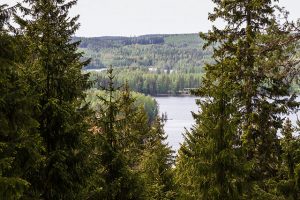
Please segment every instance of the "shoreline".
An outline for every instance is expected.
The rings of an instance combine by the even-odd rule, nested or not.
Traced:
[[[158,94],[156,95],[144,94],[147,95],[154,97],[197,97],[197,96],[189,94]]]
[[[198,96],[187,94],[162,94],[152,95],[148,94],[149,96],[156,97],[196,97]]]

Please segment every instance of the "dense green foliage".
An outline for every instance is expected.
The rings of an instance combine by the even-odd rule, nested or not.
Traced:
[[[170,199],[166,197],[174,196],[171,168],[173,161],[172,152],[168,146],[163,144],[164,136],[162,129],[160,120],[156,119],[153,125],[149,121],[144,109],[135,105],[135,101],[126,84],[119,92],[113,81],[114,77],[112,69],[108,69],[108,86],[103,88],[106,94],[102,94],[98,96],[100,103],[97,104],[98,109],[93,123],[95,126],[90,130],[94,133],[95,147],[92,156],[94,169],[86,191],[84,197],[92,199]]]
[[[15,15],[16,22],[21,26],[15,30],[8,22],[10,15],[16,14],[15,9],[0,5],[0,93],[0,199],[143,199],[168,199],[174,196],[172,165],[174,161],[171,149],[165,143],[165,137],[162,128],[162,123],[158,116],[158,109],[155,100],[148,96],[131,92],[127,84],[121,87],[114,87],[114,76],[110,68],[107,85],[100,87],[103,92],[93,89],[89,90],[88,75],[80,70],[88,63],[77,50],[79,42],[72,42],[72,36],[78,27],[77,18],[68,18],[68,11],[77,1],[44,0],[40,1],[26,0],[23,5],[18,7],[25,18]]]
[[[153,97],[143,95],[143,94],[135,92],[131,92],[132,97],[134,100],[134,106],[138,107],[142,107],[146,112],[149,119],[149,122],[153,122],[156,117],[158,114],[158,107],[157,103]],[[102,90],[91,89],[86,92],[86,102],[90,104],[90,108],[94,109],[92,110],[98,111],[100,106],[102,102],[100,101],[99,96],[104,97],[106,96],[104,91]],[[114,95],[119,96],[121,95],[121,91],[117,91]],[[116,81],[113,82],[117,85]]]
[[[76,4],[77,0],[25,0],[17,6],[11,8],[0,4],[0,199],[10,200],[21,199],[89,199],[118,200],[123,199],[168,200],[179,199],[210,200],[277,199],[298,200],[300,196],[300,121],[295,125],[284,117],[300,106],[292,89],[299,79],[298,56],[299,24],[279,20],[276,15],[280,13],[287,20],[287,13],[275,5],[276,0],[212,0],[216,5],[213,13],[208,16],[210,20],[222,19],[228,24],[222,29],[215,28],[198,38],[195,34],[181,35],[151,35],[129,38],[124,37],[72,38],[78,28],[77,17],[69,17],[69,9]],[[185,138],[175,163],[174,153],[168,145],[163,128],[165,121],[158,116],[158,106],[153,98],[130,90],[153,95],[181,93],[185,89],[196,88],[192,93],[201,97],[197,102],[200,112],[193,114],[197,123],[184,134]],[[81,71],[86,66],[100,68],[112,63],[118,69],[106,68],[104,72],[91,74]],[[8,22],[13,15],[17,28]],[[94,59],[89,66],[88,56]],[[203,71],[202,64],[207,63]]]
[[[298,135],[297,137],[293,135],[295,133],[295,129],[289,119],[287,119],[284,124],[282,131],[283,138],[281,139],[282,157],[282,161],[279,172],[281,180],[280,179],[278,188],[279,192],[283,194],[286,199],[299,199],[300,193],[300,187],[299,183],[300,177],[300,154],[299,150],[300,144],[300,138]],[[298,130],[299,128],[299,120],[298,123]]]
[[[160,118],[157,118],[153,124],[151,132],[147,142],[145,151],[143,153],[143,159],[140,164],[140,170],[142,173],[142,179],[146,187],[143,192],[145,199],[153,200],[160,199],[165,200],[169,200],[176,199],[177,193],[174,182],[174,178],[172,166],[174,165],[173,151],[171,149],[165,142],[166,137],[163,129],[163,124]]]
[[[224,19],[227,24],[223,30],[215,27],[207,34],[202,33],[201,37],[207,41],[205,47],[218,43],[213,53],[214,63],[206,65],[202,86],[194,93],[204,98],[198,104],[202,111],[195,118],[197,122],[193,130],[187,133],[185,142],[181,149],[178,163],[179,171],[185,166],[190,170],[183,175],[178,172],[179,185],[185,198],[188,193],[188,198],[201,199],[280,199],[289,196],[293,199],[297,199],[297,194],[294,182],[290,180],[289,188],[292,193],[279,191],[280,179],[280,168],[290,163],[298,162],[294,156],[288,156],[290,160],[286,160],[286,156],[280,152],[281,148],[288,148],[287,142],[284,138],[281,147],[278,133],[282,127],[283,116],[300,105],[295,100],[295,95],[290,93],[293,79],[298,76],[297,69],[298,61],[295,57],[297,45],[299,38],[295,24],[285,22],[281,25],[274,12],[282,13],[284,18],[287,14],[274,5],[272,0],[257,1],[251,0],[246,1],[214,0],[216,6],[213,13],[209,15],[209,20]],[[290,172],[289,178],[294,179]]]
[[[124,116],[131,113],[122,113],[121,109],[123,106],[120,97],[116,97],[114,93],[116,89],[113,84],[113,79],[112,70],[109,70],[109,87],[104,89],[108,93],[107,98],[98,96],[103,103],[99,107],[98,117],[95,120],[95,124],[99,131],[95,133],[96,146],[95,151],[96,156],[94,159],[96,161],[96,168],[94,177],[102,177],[102,184],[98,185],[95,189],[91,187],[92,191],[89,191],[89,198],[98,199],[106,199],[110,200],[117,199],[137,199],[140,195],[136,194],[140,192],[140,188],[137,188],[137,181],[134,176],[129,167],[129,158],[126,154],[125,150],[131,143],[135,143],[135,140],[131,140],[133,135],[123,126],[125,120],[131,120],[127,117]],[[123,105],[130,108],[130,102],[125,101]],[[93,178],[89,184],[95,184],[94,181],[99,182],[98,178],[96,180]],[[142,135],[135,135],[136,138]]]
[[[185,88],[196,88],[200,86],[203,69],[204,62],[210,62],[211,53],[211,49],[201,50],[203,42],[197,34],[184,34],[180,35],[149,35],[129,38],[125,37],[110,37],[88,38],[74,38],[74,41],[81,40],[80,50],[83,52],[85,57],[92,58],[90,63],[85,69],[90,70],[102,68],[109,65],[113,65],[114,67],[121,68],[117,70],[118,75],[116,81],[117,84],[123,84],[128,81],[129,86],[134,91],[146,94],[155,95],[167,94],[171,95],[182,94]],[[108,81],[104,79],[105,73],[100,73],[93,72],[91,75],[91,80],[96,80],[95,87],[104,83]]]
[[[74,33],[78,28],[76,21],[78,17],[70,18],[68,15],[69,10],[77,1],[45,1],[25,0],[23,5],[19,8],[27,18],[18,17],[17,20],[21,27],[23,32],[23,39],[28,47],[25,57],[24,65],[32,72],[27,78],[29,88],[34,88],[36,95],[37,107],[34,111],[34,117],[39,123],[38,131],[42,139],[43,149],[41,153],[43,157],[43,162],[29,178],[30,183],[30,187],[27,195],[32,198],[57,199],[75,198],[85,180],[85,161],[86,155],[84,142],[87,134],[88,124],[84,122],[87,114],[87,107],[80,107],[84,96],[84,91],[88,86],[87,82],[88,76],[81,73],[82,68],[88,62],[81,62],[81,53],[77,53],[77,47],[79,43],[70,42]]]
[[[190,92],[186,89],[194,88],[198,88],[201,84],[202,74],[198,73],[156,73],[150,72],[146,69],[137,69],[127,68],[125,69],[117,69],[116,72],[118,75],[115,81],[117,85],[121,85],[127,82],[130,88],[134,91],[141,93],[148,94],[153,96],[162,95],[172,95],[185,94]],[[105,71],[101,72],[93,72],[90,76],[90,80],[94,82],[93,87],[98,88],[102,85],[107,85],[107,80],[105,77]]]
[[[23,58],[20,50],[22,45],[18,38],[19,37],[12,37],[9,33],[7,21],[13,8],[7,8],[6,6],[0,5],[0,199],[16,199],[20,198],[30,185],[27,178],[34,169],[36,164],[40,161],[40,145],[41,141],[37,131],[38,124],[36,119],[34,119],[32,109],[35,105],[36,101],[35,99],[36,95],[32,95],[33,90],[26,85],[26,80],[25,73],[26,69],[22,62]]]

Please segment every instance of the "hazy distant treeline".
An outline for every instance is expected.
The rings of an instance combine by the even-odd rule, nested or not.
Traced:
[[[161,73],[153,72],[149,72],[148,70],[138,69],[121,69],[116,71],[117,75],[115,81],[116,84],[119,85],[125,84],[127,82],[130,88],[134,91],[154,96],[159,95],[175,95],[182,94],[184,89],[191,88],[199,88],[203,74],[197,73],[179,73],[175,72],[171,73],[166,71]],[[107,85],[108,82],[104,71],[100,73],[90,73],[90,79],[93,83],[93,87],[98,88],[102,85]]]
[[[96,68],[102,68],[111,65],[115,67],[139,67],[150,68],[148,67],[163,69],[188,71],[193,68],[193,70],[199,72],[203,71],[202,68],[205,62],[211,61],[211,49],[202,50],[203,42],[197,34],[184,34],[180,35],[152,35],[136,37],[110,37],[88,38],[76,38],[76,40],[81,40],[80,50],[84,52],[84,57],[88,58],[92,58],[91,63],[86,67],[87,69]]]

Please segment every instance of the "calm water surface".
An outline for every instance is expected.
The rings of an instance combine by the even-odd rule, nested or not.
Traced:
[[[185,128],[190,129],[195,122],[192,116],[191,112],[198,112],[198,108],[195,101],[198,97],[154,97],[158,103],[159,107],[160,115],[163,113],[167,113],[168,119],[169,119],[166,123],[164,129],[168,137],[167,141],[170,146],[176,151],[180,148],[180,143],[184,142],[182,134],[185,132]],[[297,118],[297,114],[300,118],[300,111],[296,114],[290,114],[289,117],[292,121],[295,125]],[[300,98],[298,97],[297,101],[300,101]]]
[[[197,112],[198,108],[195,102],[196,97],[155,97],[156,101],[158,102],[160,115],[163,113],[167,113],[168,120],[165,125],[164,129],[168,137],[167,141],[172,148],[176,151],[179,149],[180,145],[183,141],[183,135],[185,128],[190,129],[194,123],[194,120],[192,116],[191,112]]]

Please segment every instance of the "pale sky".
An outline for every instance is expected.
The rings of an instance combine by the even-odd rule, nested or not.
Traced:
[[[89,37],[94,36],[135,36],[147,34],[157,34],[164,33],[168,34],[183,33],[196,33],[202,31],[206,32],[210,29],[212,24],[207,20],[208,12],[213,11],[213,3],[209,0],[78,0],[78,4],[72,8],[71,13],[73,14],[80,14],[80,18],[79,21],[81,25],[80,30],[75,34],[78,36],[85,36]],[[280,5],[285,7],[290,13],[290,18],[295,19],[300,18],[300,0],[281,0]],[[0,0],[0,4],[5,3],[11,5],[20,0]]]

